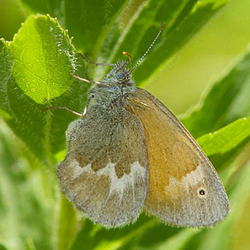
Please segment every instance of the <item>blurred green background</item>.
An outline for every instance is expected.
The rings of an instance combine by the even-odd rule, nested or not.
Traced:
[[[209,83],[218,78],[238,55],[245,51],[250,41],[250,0],[233,0],[211,20],[207,26],[178,53],[171,60],[145,87],[149,91],[170,108],[175,114],[179,115],[184,113],[199,101],[202,94],[208,87]],[[0,193],[12,192],[4,204],[0,204],[0,209],[10,216],[8,220],[8,228],[0,232],[0,244],[1,242],[1,233],[5,235],[4,239],[13,249],[51,249],[50,238],[57,238],[55,230],[58,226],[52,227],[50,219],[57,213],[66,211],[60,211],[60,206],[68,206],[70,213],[72,208],[65,200],[60,201],[57,188],[55,177],[46,167],[40,165],[40,162],[32,157],[24,144],[15,138],[8,127],[0,119],[0,164],[9,164],[10,168],[4,170],[0,168],[1,181],[0,186]],[[242,182],[241,190],[231,197],[231,211],[237,218],[231,217],[213,230],[204,230],[204,235],[196,237],[189,242],[188,235],[195,235],[199,231],[184,229],[178,235],[178,229],[169,228],[159,223],[159,227],[163,232],[168,231],[171,239],[165,244],[159,245],[159,249],[180,249],[172,247],[178,245],[179,240],[187,237],[186,250],[196,241],[201,241],[202,243],[199,249],[221,249],[215,245],[231,237],[235,239],[230,249],[241,250],[250,249],[250,229],[249,220],[250,198],[249,194],[243,191],[249,190],[249,184]],[[10,41],[26,19],[27,9],[25,13],[17,0],[0,0],[0,36]],[[239,177],[238,184],[244,174],[240,172],[249,159],[249,147],[244,154],[230,171],[235,173],[232,178],[226,178],[228,173],[222,173],[222,181],[235,178]],[[80,235],[87,241],[94,235],[94,241],[99,238],[94,234],[100,231],[104,236],[104,243],[100,240],[105,245],[106,235],[112,239],[112,231],[106,232],[97,227],[92,230],[92,224],[87,222]],[[10,187],[8,183],[15,183],[14,178],[22,183],[17,187]],[[118,240],[114,237],[114,249],[126,239]],[[35,232],[33,236],[27,237],[31,229]],[[20,232],[26,240],[25,245],[20,237]],[[40,248],[36,248],[33,237],[36,239]],[[11,214],[17,214],[17,218],[11,218]],[[22,223],[15,223],[18,217]],[[2,217],[0,212],[0,221],[5,221]],[[144,234],[145,241],[147,243],[148,238]],[[77,242],[72,249],[77,249]],[[65,249],[62,245],[57,249]],[[92,232],[86,236],[88,230]],[[250,174],[248,169],[245,175]],[[76,219],[67,218],[68,221]],[[104,249],[101,244],[99,249]],[[234,229],[229,228],[233,224]],[[231,233],[225,236],[225,232]],[[165,236],[159,235],[159,239]],[[1,250],[6,248],[0,246]],[[72,229],[75,226],[73,221]],[[50,240],[43,240],[43,237]],[[70,216],[65,213],[65,217]],[[2,229],[4,225],[0,224]],[[36,230],[38,226],[40,231]],[[26,248],[22,248],[24,244]],[[126,229],[122,233],[126,232]]]

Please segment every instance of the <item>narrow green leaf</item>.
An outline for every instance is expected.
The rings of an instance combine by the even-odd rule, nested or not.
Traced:
[[[236,60],[232,64],[229,69],[225,72],[221,79],[212,84],[212,86],[209,92],[204,99],[198,105],[191,114],[188,114],[182,121],[192,134],[196,137],[215,131],[224,126],[240,118],[250,116],[250,69],[250,45],[247,50]],[[239,133],[236,129],[235,134]]]
[[[240,119],[221,129],[213,133],[207,134],[201,137],[197,140],[203,149],[205,153],[209,156],[216,154],[224,154],[229,151],[236,148],[238,145],[247,139],[250,141],[250,117],[246,118]]]
[[[135,63],[145,52],[157,34],[163,22],[165,22],[165,27],[161,36],[152,50],[132,75],[138,85],[144,84],[160,70],[176,52],[180,51],[197,33],[228,1],[226,0],[216,1],[210,0],[206,1],[188,0],[175,1],[169,0],[162,0],[158,1],[152,0],[146,2],[142,2],[132,14],[128,21],[123,21],[127,26],[120,25],[120,20],[121,19],[117,19],[109,33],[107,35],[100,50],[98,61],[104,58],[109,62],[115,62],[122,57],[122,51],[130,53]],[[111,50],[108,50],[107,47],[112,45]],[[122,15],[121,20],[123,20]]]
[[[160,242],[164,242],[168,239],[179,233],[182,229],[168,227],[163,224],[158,222],[155,218],[149,218],[142,214],[136,223],[126,227],[118,229],[113,229],[107,230],[100,226],[94,226],[93,223],[88,220],[86,220],[73,245],[70,249],[73,250],[85,250],[92,249],[90,250],[109,249],[130,249],[141,244],[142,250],[145,246],[149,249],[156,249],[156,247]]]
[[[250,117],[248,118],[243,118],[236,121],[232,123],[213,133],[207,134],[201,137],[197,140],[200,145],[204,151],[210,159],[217,170],[220,170],[224,168],[228,168],[243,151],[245,147],[249,144],[250,140]]]
[[[36,0],[21,0],[18,2],[20,2],[25,10],[26,10],[27,14],[38,14],[36,13],[45,14],[49,14],[60,19],[63,17],[63,0],[48,0],[44,1]]]
[[[0,250],[8,250],[6,247],[1,244],[0,245]]]
[[[74,42],[77,49],[83,52],[88,56],[89,54],[94,55],[98,53],[97,49],[109,30],[111,25],[115,20],[122,10],[127,5],[129,1],[119,0],[114,1],[110,0],[105,1],[101,0],[97,0],[93,1],[89,0],[80,1],[76,0],[65,0],[65,26],[69,31],[70,35],[74,35]]]
[[[53,183],[52,179],[41,165],[29,158],[29,155],[20,144],[16,138],[12,136],[9,129],[4,125],[2,120],[0,120],[0,206],[0,241],[4,244],[7,249],[25,250],[27,241],[32,241],[35,246],[39,249],[44,249],[48,250],[53,249],[53,230],[55,227],[49,223],[55,220],[55,213],[54,209],[55,203],[55,198],[53,195]],[[51,235],[51,237],[46,237],[46,235]]]
[[[159,245],[157,248],[159,250],[163,250],[167,249],[176,250],[184,248],[188,241],[192,238],[196,236],[201,232],[201,230],[195,229],[184,229],[178,234],[168,239],[164,243]]]
[[[66,198],[62,196],[61,201],[61,206],[59,219],[58,228],[58,238],[57,249],[60,250],[69,249],[70,246],[74,240],[74,238],[76,233],[76,229],[77,219],[76,214],[77,212],[73,206],[73,204],[69,202]]]

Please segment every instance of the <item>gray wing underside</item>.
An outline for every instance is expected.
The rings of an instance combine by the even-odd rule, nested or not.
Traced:
[[[142,124],[134,115],[124,109],[108,112],[100,107],[93,107],[84,118],[79,119],[71,123],[66,134],[68,145],[68,152],[65,159],[57,165],[57,174],[59,178],[62,190],[68,199],[74,203],[76,207],[83,211],[86,217],[99,224],[109,227],[117,227],[125,225],[136,220],[140,213],[144,205],[146,197],[148,185],[148,165],[147,152]]]

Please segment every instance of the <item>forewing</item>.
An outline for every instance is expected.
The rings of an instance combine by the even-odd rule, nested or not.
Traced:
[[[138,118],[121,107],[114,107],[114,110],[108,110],[104,109],[100,106],[93,106],[88,111],[85,117],[75,121],[69,127],[66,134],[68,145],[68,152],[64,161],[57,165],[57,172],[63,193],[74,203],[76,207],[82,210],[88,218],[97,223],[109,227],[116,227],[125,225],[136,220],[140,213],[143,207],[145,202],[148,184],[148,163],[146,146],[142,124]]]
[[[145,205],[145,208],[147,212],[156,216],[166,223],[179,226],[202,227],[208,227],[214,225],[225,217],[228,213],[229,208],[228,199],[223,186],[213,166],[191,135],[170,111],[154,97],[144,90],[137,89],[127,108],[139,117],[143,124],[148,152],[149,166],[149,187]]]

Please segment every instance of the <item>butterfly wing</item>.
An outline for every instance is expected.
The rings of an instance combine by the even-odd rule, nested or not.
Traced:
[[[143,208],[145,202],[148,184],[148,162],[143,127],[139,119],[122,107],[116,107],[112,110],[107,110],[98,105],[90,108],[85,117],[77,120],[70,124],[66,134],[68,145],[68,152],[65,159],[57,165],[57,173],[63,193],[74,203],[76,207],[83,211],[87,217],[93,221],[106,227],[116,227],[125,225],[136,220]]]
[[[148,153],[149,165],[149,187],[145,205],[145,209],[148,213],[156,216],[166,223],[179,226],[202,227],[207,227],[212,226],[224,218],[225,218],[229,211],[228,199],[223,186],[213,166],[191,135],[172,113],[159,101],[145,90],[137,89],[127,108],[139,117],[143,124]]]

